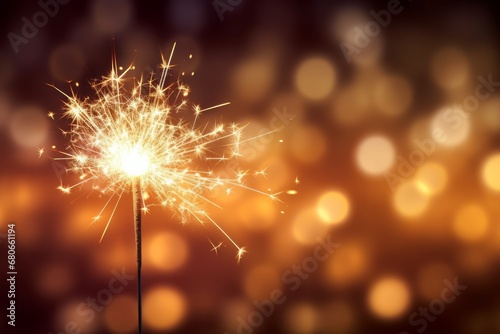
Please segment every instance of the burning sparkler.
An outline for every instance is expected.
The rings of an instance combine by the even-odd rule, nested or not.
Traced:
[[[114,213],[123,194],[132,190],[137,253],[139,334],[142,328],[141,311],[141,268],[142,264],[141,243],[141,212],[147,212],[149,205],[160,205],[169,208],[178,213],[183,223],[190,219],[202,222],[211,222],[236,247],[238,261],[245,252],[244,248],[237,245],[226,233],[200,206],[200,201],[216,205],[206,197],[206,192],[223,186],[228,192],[232,186],[236,186],[256,191],[276,200],[276,195],[249,188],[241,182],[248,171],[236,171],[233,178],[220,178],[210,169],[202,170],[197,162],[219,163],[238,157],[240,144],[253,138],[241,140],[243,128],[235,124],[214,124],[210,130],[208,123],[201,126],[197,124],[203,112],[227,105],[227,103],[203,109],[198,106],[192,106],[192,122],[186,121],[186,111],[189,107],[186,99],[190,89],[177,81],[168,84],[172,58],[175,48],[175,43],[167,61],[162,55],[162,74],[157,81],[152,77],[148,80],[130,78],[126,74],[134,69],[133,65],[125,69],[119,68],[114,58],[111,73],[92,85],[97,98],[80,100],[73,92],[71,96],[59,90],[67,98],[65,115],[72,120],[70,132],[62,132],[70,137],[70,143],[66,151],[58,151],[62,156],[56,160],[68,160],[71,171],[80,174],[80,181],[74,185],[58,187],[67,194],[74,188],[90,182],[93,188],[104,194],[110,194],[109,200],[94,221],[99,219],[112,200],[116,201],[101,237],[105,235]],[[150,191],[157,199],[156,204],[145,205]],[[49,117],[53,118],[54,113],[49,113]],[[224,151],[216,154],[217,149]]]

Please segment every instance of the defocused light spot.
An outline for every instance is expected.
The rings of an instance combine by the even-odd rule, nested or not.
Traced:
[[[371,175],[379,175],[387,171],[394,164],[395,158],[395,150],[392,142],[385,137],[378,135],[374,135],[367,137],[360,143],[356,149],[356,161],[359,168],[365,173]]]
[[[428,208],[429,198],[426,194],[418,184],[412,181],[407,181],[399,186],[396,190],[394,194],[394,200],[393,202],[397,212],[404,216],[409,217],[413,217],[417,216],[421,214]]]
[[[295,85],[299,92],[305,97],[312,100],[320,100],[328,96],[332,91],[334,87],[336,79],[336,74],[334,68],[329,60],[321,57],[311,57],[300,63],[295,73]]]
[[[244,62],[237,67],[234,73],[233,80],[233,86],[237,94],[243,99],[250,102],[256,102],[262,99],[270,92],[275,80],[275,73],[273,63],[270,59],[262,58],[257,58],[253,59],[250,59]]]
[[[500,191],[500,153],[496,153],[489,156],[484,162],[482,166],[481,173],[481,177],[483,182],[486,186],[492,190],[496,191]]]
[[[432,195],[436,194],[442,191],[445,187],[447,183],[448,179],[448,175],[444,167],[440,164],[433,162],[429,162],[420,167],[417,171],[415,177],[415,181],[422,191],[427,194]]]
[[[391,319],[401,316],[406,310],[410,301],[410,292],[405,282],[399,278],[391,277],[385,277],[375,282],[371,287],[368,296],[368,305],[374,314],[382,318]]]
[[[145,296],[144,299],[143,315],[145,324],[152,329],[157,330],[169,330],[175,328],[183,321],[186,316],[187,310],[186,300],[178,291],[171,288],[161,287],[149,291]]]
[[[318,320],[319,316],[317,311],[313,305],[304,303],[301,303],[290,306],[286,312],[285,318],[286,317],[285,321],[287,329],[287,333],[307,334],[316,332],[318,325]]]
[[[456,275],[453,269],[449,266],[445,264],[439,263],[431,263],[422,268],[419,272],[417,278],[417,283],[420,294],[427,299],[430,300],[438,298],[441,298],[441,293],[445,285],[444,281],[448,280],[453,283],[453,280]]]
[[[327,281],[332,283],[335,285],[344,286],[356,283],[367,274],[369,264],[366,250],[360,244],[343,244],[340,248],[336,249],[329,259],[325,268],[325,277]]]
[[[397,76],[390,76],[379,81],[374,92],[375,96],[374,95],[375,104],[382,113],[391,116],[397,116],[402,114],[409,109],[413,99],[413,93],[411,85],[405,78]]]
[[[77,46],[71,45],[65,45],[57,48],[51,53],[49,61],[49,67],[51,75],[58,80],[63,81],[70,81],[78,79],[82,73],[84,69],[85,64],[85,60],[84,56],[82,52]]]
[[[302,126],[293,131],[289,147],[294,158],[299,162],[309,164],[317,162],[322,158],[326,150],[326,139],[324,134],[318,129],[312,126]]]
[[[451,147],[461,145],[466,139],[470,132],[470,119],[468,114],[460,108],[454,106],[452,107],[446,107],[441,109],[436,113],[431,122],[431,135],[435,142],[442,145]]]
[[[450,90],[458,88],[464,85],[469,76],[470,66],[468,60],[463,51],[449,47],[441,49],[434,54],[431,61],[431,73],[438,86],[446,90]]]
[[[244,289],[246,294],[250,299],[257,300],[262,300],[269,299],[271,292],[275,289],[279,289],[281,286],[280,274],[277,269],[270,265],[264,264],[266,265],[260,265],[253,268],[246,274],[244,281]]]
[[[116,33],[125,28],[131,19],[132,9],[131,1],[126,0],[100,0],[94,2],[92,6],[92,14],[94,23],[99,30],[104,33]]]
[[[471,242],[479,240],[487,233],[489,225],[489,220],[487,214],[482,207],[476,204],[468,204],[468,205],[461,207],[454,217],[453,228],[456,235],[461,239],[465,241]]]
[[[304,210],[298,214],[293,223],[293,234],[296,240],[304,244],[312,244],[316,243],[317,238],[322,237],[327,230],[327,226],[318,219],[316,211],[311,209],[307,209],[309,210]]]
[[[349,213],[349,202],[344,194],[339,192],[333,191],[332,192],[328,192],[321,196],[317,204],[317,211],[320,218],[325,222],[329,224],[337,224],[345,220]]]
[[[171,271],[177,270],[185,264],[188,257],[188,248],[184,239],[173,233],[164,233],[155,236],[148,244],[148,256],[154,266],[162,270]]]
[[[115,297],[114,296],[112,303],[105,307],[104,314],[104,323],[108,329],[115,333],[129,333],[133,331],[137,328],[137,319],[136,321],[137,313],[136,306],[137,304],[135,299],[129,296],[124,296],[120,295]]]
[[[11,116],[9,129],[11,136],[16,143],[21,146],[33,149],[37,146],[42,146],[47,138],[49,130],[49,124],[45,113],[35,107],[25,107],[18,110]]]

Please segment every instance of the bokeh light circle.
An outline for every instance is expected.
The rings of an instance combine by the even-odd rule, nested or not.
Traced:
[[[166,232],[155,236],[148,244],[148,258],[154,266],[160,269],[168,271],[173,271],[178,269],[184,265],[188,257],[188,248],[184,239],[175,234]]]
[[[380,135],[372,135],[363,139],[356,149],[356,158],[357,166],[365,173],[371,175],[379,175],[389,170],[395,162],[395,149],[391,141],[385,137]]]
[[[401,316],[406,310],[410,302],[410,291],[406,283],[402,279],[394,277],[385,277],[376,281],[370,288],[368,296],[368,303],[369,307],[374,314],[385,319],[392,319]]]
[[[272,89],[275,79],[275,66],[271,60],[262,57],[262,58],[249,59],[240,64],[235,70],[233,77],[233,88],[240,98],[250,102],[257,102],[263,99]]]
[[[481,177],[484,184],[491,190],[499,192],[500,190],[500,151],[487,157],[482,166],[481,171]]]
[[[317,238],[322,237],[326,233],[327,229],[327,225],[320,221],[318,216],[316,210],[310,209],[306,209],[298,213],[293,222],[292,229],[293,235],[297,241],[303,244],[313,244],[317,242]]]
[[[415,181],[417,185],[421,188],[423,192],[427,194],[432,195],[436,194],[440,192],[445,188],[448,181],[448,175],[446,170],[441,164],[434,162],[428,162],[419,168],[416,173],[415,177]]]
[[[439,109],[432,119],[430,127],[432,138],[435,142],[443,146],[454,147],[463,143],[469,135],[471,126],[470,123],[470,117],[468,117],[467,112],[456,106],[451,106]]]
[[[394,195],[394,199],[393,203],[397,212],[406,217],[415,217],[420,215],[427,209],[429,202],[429,197],[416,182],[411,181],[407,181],[396,188]]]
[[[295,74],[295,85],[297,89],[305,98],[316,101],[321,100],[328,96],[333,90],[335,84],[336,78],[335,70],[331,62],[325,58],[321,57],[311,57],[301,62],[297,68]]]
[[[350,206],[349,202],[347,198],[343,193],[336,191],[331,191],[322,195],[318,201],[316,208],[317,212],[319,216],[322,221],[328,224],[336,224],[340,223],[344,221],[348,215],[350,210]]]
[[[487,214],[483,208],[477,204],[467,204],[458,210],[454,217],[453,224],[453,230],[458,238],[466,242],[472,242],[481,240],[485,236],[488,231],[489,225],[489,219]]]
[[[39,108],[33,107],[22,107],[14,113],[10,119],[9,129],[11,136],[16,143],[21,146],[33,149],[37,146],[42,146],[46,141],[49,131],[49,126],[48,117]]]
[[[187,311],[187,303],[183,295],[173,288],[165,287],[159,287],[148,291],[144,297],[143,306],[143,311],[144,323],[150,328],[156,330],[169,330],[178,326],[185,319]]]

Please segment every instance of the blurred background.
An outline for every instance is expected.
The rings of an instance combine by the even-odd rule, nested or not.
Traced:
[[[248,186],[267,192],[281,192],[282,203],[239,188],[230,195],[210,194],[223,210],[206,205],[209,213],[247,253],[238,264],[235,249],[214,227],[193,222],[183,225],[169,212],[155,207],[143,218],[144,266],[144,325],[146,333],[475,333],[500,333],[499,267],[500,243],[500,92],[498,8],[488,1],[282,1],[272,0],[212,1],[206,0],[138,1],[114,0],[22,1],[4,3],[0,23],[3,38],[0,51],[0,235],[2,254],[6,254],[5,237],[8,222],[17,223],[17,324],[8,333],[136,333],[135,281],[124,279],[109,293],[115,273],[135,274],[135,247],[130,193],[121,200],[104,240],[98,243],[107,220],[88,226],[108,200],[84,188],[67,195],[56,189],[61,183],[72,184],[79,179],[38,150],[68,145],[60,130],[69,130],[69,121],[61,118],[65,97],[50,86],[92,97],[89,81],[109,73],[113,51],[120,67],[134,62],[136,73],[159,73],[160,53],[168,54],[175,41],[174,74],[190,87],[190,101],[205,107],[230,101],[232,105],[206,115],[207,119],[248,124],[243,136],[254,136],[270,130],[280,130],[244,144],[244,154],[237,162],[240,169],[266,170],[267,178],[248,178]],[[336,243],[333,253],[317,250],[318,245]],[[280,304],[265,303],[280,294]],[[8,305],[2,290],[2,309]]]

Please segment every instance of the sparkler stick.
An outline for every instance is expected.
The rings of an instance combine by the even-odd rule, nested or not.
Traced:
[[[136,249],[137,265],[137,283],[138,305],[138,330],[139,334],[142,333],[142,289],[141,278],[142,262],[142,244],[141,221],[141,206],[142,198],[140,182],[140,178],[136,177],[131,180],[132,185],[133,203],[134,224],[135,230]]]

